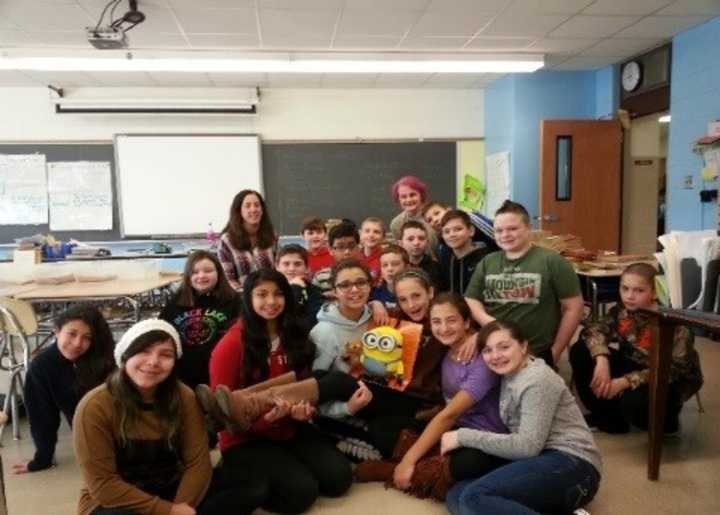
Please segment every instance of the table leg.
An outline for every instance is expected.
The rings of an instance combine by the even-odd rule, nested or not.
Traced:
[[[649,442],[647,475],[649,480],[658,481],[662,449],[668,386],[675,326],[670,322],[660,320],[653,339],[654,343],[650,350],[649,407]]]

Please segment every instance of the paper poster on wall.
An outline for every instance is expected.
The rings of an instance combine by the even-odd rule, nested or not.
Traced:
[[[0,155],[0,224],[34,225],[47,223],[48,217],[46,158],[44,154],[34,154],[30,155]]]
[[[504,201],[510,198],[510,169],[509,164],[510,156],[509,152],[500,152],[486,156],[486,195],[485,214],[492,217],[497,209],[501,206]]]
[[[48,164],[48,179],[50,222],[50,229],[54,231],[67,230],[112,230],[112,194],[110,162],[99,162],[79,161],[77,162],[53,162]]]
[[[477,140],[457,141],[457,164],[458,168],[457,173],[458,178],[457,187],[457,206],[467,211],[482,210],[485,200],[485,146],[484,141]]]

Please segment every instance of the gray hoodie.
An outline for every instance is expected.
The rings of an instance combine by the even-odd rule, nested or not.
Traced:
[[[372,316],[372,311],[367,305],[358,321],[349,320],[342,315],[335,303],[325,303],[317,315],[318,322],[311,331],[309,335],[316,347],[316,354],[312,370],[340,371],[346,373],[350,371],[349,364],[343,358],[347,343],[354,341],[360,341],[363,333],[367,330],[369,322]],[[350,415],[345,402],[332,402],[320,406],[319,412],[326,416],[337,418]]]

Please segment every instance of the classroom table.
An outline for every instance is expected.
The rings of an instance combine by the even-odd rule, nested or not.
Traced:
[[[702,328],[716,335],[720,334],[720,316],[715,314],[688,310],[677,310],[666,308],[648,308],[640,311],[651,316],[657,320],[654,337],[655,345],[651,345],[650,354],[649,403],[649,429],[648,433],[649,441],[647,478],[652,481],[658,481],[664,433],[664,423],[673,347],[675,329],[678,324],[688,325]]]
[[[52,304],[83,301],[91,302],[96,301],[119,300],[126,300],[133,307],[133,321],[137,322],[140,318],[140,303],[139,298],[144,294],[150,293],[157,289],[164,289],[177,282],[181,279],[181,274],[161,274],[154,278],[136,279],[125,279],[117,278],[109,281],[95,282],[73,282],[51,285],[34,285],[34,288],[16,293],[13,297],[35,303],[47,303]]]
[[[614,298],[619,298],[619,279],[623,271],[622,269],[579,269],[575,268],[576,273],[580,278],[581,284],[584,288],[584,296],[590,303],[590,314],[592,319],[595,320],[599,318],[599,313],[600,297],[599,293],[603,286],[607,289],[615,293]]]
[[[34,283],[21,284],[16,284],[4,282],[0,281],[0,297],[14,297],[19,294],[27,292],[39,286]]]

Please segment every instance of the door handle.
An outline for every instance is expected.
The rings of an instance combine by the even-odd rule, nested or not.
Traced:
[[[534,217],[536,219],[535,220],[547,222],[558,222],[560,219],[558,215],[552,213],[548,213],[543,215]]]

